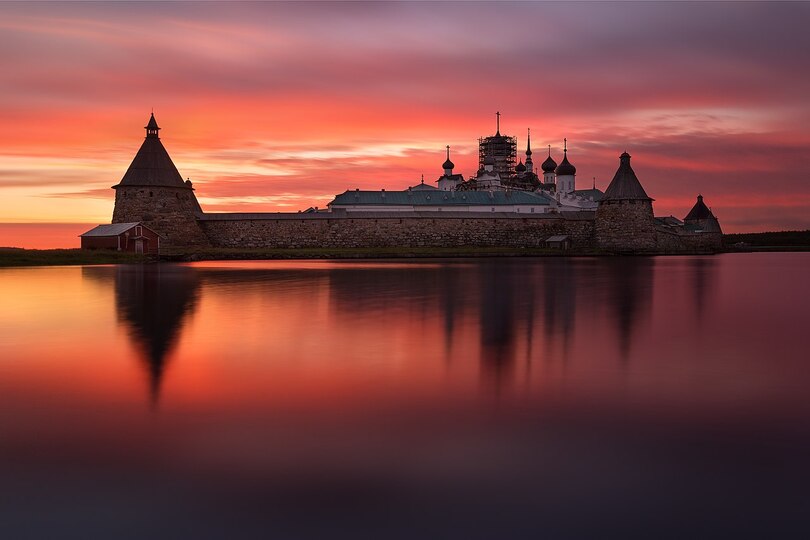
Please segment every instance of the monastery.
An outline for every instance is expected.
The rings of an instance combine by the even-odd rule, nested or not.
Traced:
[[[534,166],[529,132],[525,157],[516,162],[516,138],[500,134],[500,114],[495,135],[479,139],[479,170],[467,179],[455,172],[449,148],[435,187],[423,182],[400,191],[347,191],[336,196],[326,209],[292,213],[206,213],[198,203],[192,183],[181,176],[158,135],[160,128],[153,114],[145,127],[146,137],[120,182],[113,187],[116,196],[111,225],[101,225],[81,235],[83,248],[107,248],[147,253],[170,249],[175,252],[197,247],[258,248],[507,247],[517,248],[556,247],[582,253],[679,253],[714,252],[721,248],[722,232],[718,221],[699,194],[695,205],[682,221],[674,217],[656,218],[653,213],[653,199],[647,195],[631,166],[627,151],[620,156],[618,169],[606,190],[576,188],[576,169],[568,158],[567,140],[559,165],[549,154],[537,170]]]

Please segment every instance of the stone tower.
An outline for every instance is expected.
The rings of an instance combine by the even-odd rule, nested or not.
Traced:
[[[705,204],[702,195],[698,195],[696,203],[684,219],[684,223],[691,226],[696,229],[706,233],[717,233],[722,235],[722,231],[719,222],[710,209]]]
[[[162,236],[162,245],[171,246],[201,246],[208,245],[208,240],[197,221],[197,216],[203,212],[196,198],[190,181],[184,181],[163,145],[158,135],[159,128],[153,113],[146,127],[146,138],[120,182],[112,188],[116,191],[112,223],[142,222]]]
[[[597,244],[603,249],[620,252],[646,252],[655,250],[657,246],[652,200],[646,193],[630,164],[630,155],[625,151],[620,157],[620,165],[610,184],[599,202],[596,214],[595,224]]]

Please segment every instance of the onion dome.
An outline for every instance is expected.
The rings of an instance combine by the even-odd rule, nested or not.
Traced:
[[[555,171],[556,175],[576,175],[576,168],[569,162],[567,158],[567,154],[565,154],[563,160],[557,167]]]
[[[561,163],[557,167],[555,171],[557,175],[576,175],[576,168],[568,161],[567,156],[567,139],[564,139],[565,143],[564,148],[564,157]]]
[[[445,162],[443,163],[442,168],[445,169],[451,169],[451,171],[454,167],[454,163],[450,160],[449,155],[449,149],[450,149],[449,145],[446,147],[447,151],[447,158]]]
[[[557,168],[557,164],[554,159],[550,155],[550,149],[549,151],[549,155],[545,161],[541,164],[541,168],[545,173],[549,173],[553,172]]]
[[[527,170],[525,165],[522,163],[522,159],[516,167],[515,166],[515,171],[519,173],[522,173],[526,171]]]

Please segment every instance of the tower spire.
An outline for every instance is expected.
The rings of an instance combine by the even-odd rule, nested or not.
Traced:
[[[447,154],[446,155],[446,159],[448,160],[450,159],[449,152],[450,147],[448,144],[446,147]]]
[[[158,138],[158,131],[162,128],[159,128],[154,116],[154,113],[152,112],[148,123],[145,127],[147,134],[147,138]]]
[[[496,136],[500,136],[499,126],[500,118],[500,114],[502,114],[498,111],[497,113],[496,111]]]
[[[564,153],[567,153],[567,138],[564,138]]]
[[[527,147],[526,154],[527,156],[531,156],[532,154],[530,143],[530,128],[527,128],[528,133],[527,136]]]

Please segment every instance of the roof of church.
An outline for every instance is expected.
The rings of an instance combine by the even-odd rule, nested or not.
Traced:
[[[442,191],[436,187],[428,184],[422,183],[421,184],[417,184],[408,188],[411,190],[428,191]]]
[[[555,160],[549,155],[546,159],[542,164],[541,167],[544,172],[553,172],[557,168],[557,164]]]
[[[705,219],[711,219],[715,218],[715,217],[709,208],[704,204],[702,195],[697,195],[697,201],[693,207],[684,219],[684,221],[689,221]]]
[[[148,134],[118,186],[152,186],[175,187],[187,187],[184,181],[159,138],[155,135]],[[160,129],[152,115],[146,128],[147,132]]]
[[[329,203],[330,206],[339,205],[389,205],[398,206],[402,205],[425,206],[449,205],[456,206],[481,205],[489,205],[493,206],[521,204],[540,205],[549,205],[551,200],[541,195],[520,191],[464,191],[454,192],[419,190],[391,191],[364,191],[357,190],[345,192],[336,196],[334,200]]]
[[[595,202],[597,202],[603,197],[604,193],[600,190],[596,188],[590,188],[588,189],[574,190],[574,193],[579,196],[586,198],[586,199],[592,197]]]
[[[630,164],[630,155],[625,151],[620,157],[620,165],[612,180],[601,199],[601,201],[614,200],[652,200],[646,193],[638,179]]]

